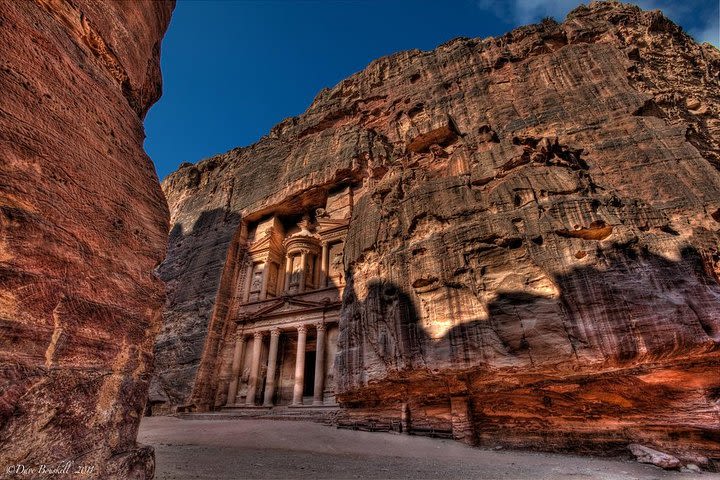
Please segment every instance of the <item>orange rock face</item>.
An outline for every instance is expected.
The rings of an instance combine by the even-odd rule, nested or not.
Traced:
[[[420,432],[448,432],[464,442],[560,450],[619,452],[629,443],[649,444],[691,462],[694,452],[719,457],[720,303],[718,235],[720,212],[720,53],[713,46],[697,44],[661,14],[622,4],[600,2],[574,10],[562,24],[550,21],[518,29],[498,39],[456,39],[430,52],[410,51],[377,60],[360,73],[319,94],[305,114],[282,122],[258,143],[178,170],[164,184],[173,223],[168,259],[160,269],[170,288],[164,326],[159,340],[155,401],[206,408],[221,407],[228,381],[240,283],[237,267],[247,248],[240,224],[269,215],[299,215],[311,207],[323,207],[330,191],[343,186],[352,190],[352,212],[344,250],[345,285],[334,375],[337,398],[345,408],[343,422],[402,425]]]
[[[143,150],[143,116],[162,91],[159,64],[160,41],[170,20],[173,2],[110,2],[39,0],[32,2],[3,2],[0,11],[0,254],[0,463],[4,475],[9,464],[24,465],[27,478],[40,476],[39,465],[64,468],[65,461],[74,461],[71,472],[84,465],[93,478],[146,478],[152,475],[154,463],[152,449],[135,445],[136,432],[145,401],[152,361],[152,351],[164,298],[163,285],[151,272],[165,258],[168,212],[152,163]]]

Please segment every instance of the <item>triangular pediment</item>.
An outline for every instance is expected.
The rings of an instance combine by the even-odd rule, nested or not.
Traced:
[[[260,250],[263,250],[269,248],[273,238],[273,235],[266,235],[262,238],[259,238],[250,244],[250,251],[253,252]]]
[[[279,299],[256,312],[252,316],[257,318],[262,316],[283,314],[315,308],[321,308],[326,304],[322,302],[315,302],[306,300],[302,300],[289,297]]]
[[[282,255],[284,250],[282,236],[274,232],[273,232],[253,241],[248,247],[248,252],[252,255],[263,255],[267,252],[270,252],[275,255]]]
[[[269,248],[271,243],[272,235],[268,235],[264,237],[253,242],[250,246],[249,251],[251,252],[258,251]]]

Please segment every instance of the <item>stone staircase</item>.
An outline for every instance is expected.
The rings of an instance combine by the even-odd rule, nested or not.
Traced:
[[[199,413],[179,413],[175,415],[179,418],[194,420],[217,420],[240,419],[261,419],[276,420],[299,421],[310,421],[330,425],[335,425],[337,416],[340,409],[339,405],[332,405],[314,406],[310,405],[294,406],[256,407],[250,407],[243,405],[225,406],[219,411]]]

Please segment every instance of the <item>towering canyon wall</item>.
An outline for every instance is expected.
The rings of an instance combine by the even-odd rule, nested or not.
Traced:
[[[169,213],[152,164],[143,149],[143,116],[162,93],[159,61],[160,41],[168,25],[174,2],[112,2],[39,0],[18,2],[4,0],[0,6],[0,300],[0,475],[13,475],[7,468],[19,464],[17,478],[40,478],[40,464],[60,469],[56,478],[70,477],[81,466],[90,478],[150,478],[154,468],[153,449],[136,445],[136,434],[148,390],[154,340],[161,323],[160,313],[164,300],[164,284],[152,274],[165,255]]]
[[[462,441],[543,448],[615,451],[631,441],[650,443],[692,458],[692,451],[720,457],[720,353],[720,253],[718,249],[720,222],[720,52],[709,44],[699,45],[659,12],[645,12],[631,5],[599,2],[573,10],[562,24],[550,21],[517,29],[499,38],[453,40],[431,52],[409,51],[382,58],[331,89],[322,91],[304,114],[281,123],[257,143],[180,169],[163,183],[170,207],[172,230],[162,275],[168,282],[167,309],[157,347],[157,375],[151,400],[214,409],[221,382],[223,339],[233,324],[234,283],[243,248],[239,225],[249,215],[300,211],[338,185],[351,185],[354,206],[344,254],[346,279],[335,368],[338,395],[349,421],[389,422],[403,418],[419,429],[451,430]]]

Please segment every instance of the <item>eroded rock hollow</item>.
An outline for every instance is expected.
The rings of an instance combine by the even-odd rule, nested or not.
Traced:
[[[312,351],[328,392],[315,389],[313,402],[337,401],[343,408],[339,423],[398,425],[420,432],[448,432],[466,443],[614,453],[632,442],[651,445],[695,463],[720,454],[720,356],[720,257],[718,246],[720,223],[720,52],[709,44],[699,45],[658,11],[647,12],[625,4],[599,2],[577,8],[561,24],[550,20],[510,32],[499,38],[453,40],[429,52],[409,51],[376,60],[363,71],[320,93],[305,113],[282,122],[256,144],[180,168],[163,185],[170,206],[172,230],[162,276],[168,283],[168,302],[157,350],[157,372],[151,398],[157,412],[177,407],[199,411],[239,405],[299,403],[313,389],[284,375],[311,375],[299,350]],[[331,376],[321,369],[319,338],[335,352]],[[335,246],[340,245],[341,275],[331,269]],[[327,326],[339,329],[331,341],[323,334]],[[341,235],[331,238],[328,230],[334,221]]]
[[[154,340],[160,326],[165,287],[152,271],[165,257],[169,213],[153,166],[143,149],[143,117],[161,93],[160,42],[169,22],[173,1],[98,2],[81,0],[2,1],[0,2],[0,463],[3,476],[13,472],[5,469],[18,464],[17,478],[41,478],[40,464],[55,470],[54,478],[69,478],[80,467],[88,478],[150,478],[155,466],[152,449],[135,445],[136,433],[148,391]]]

